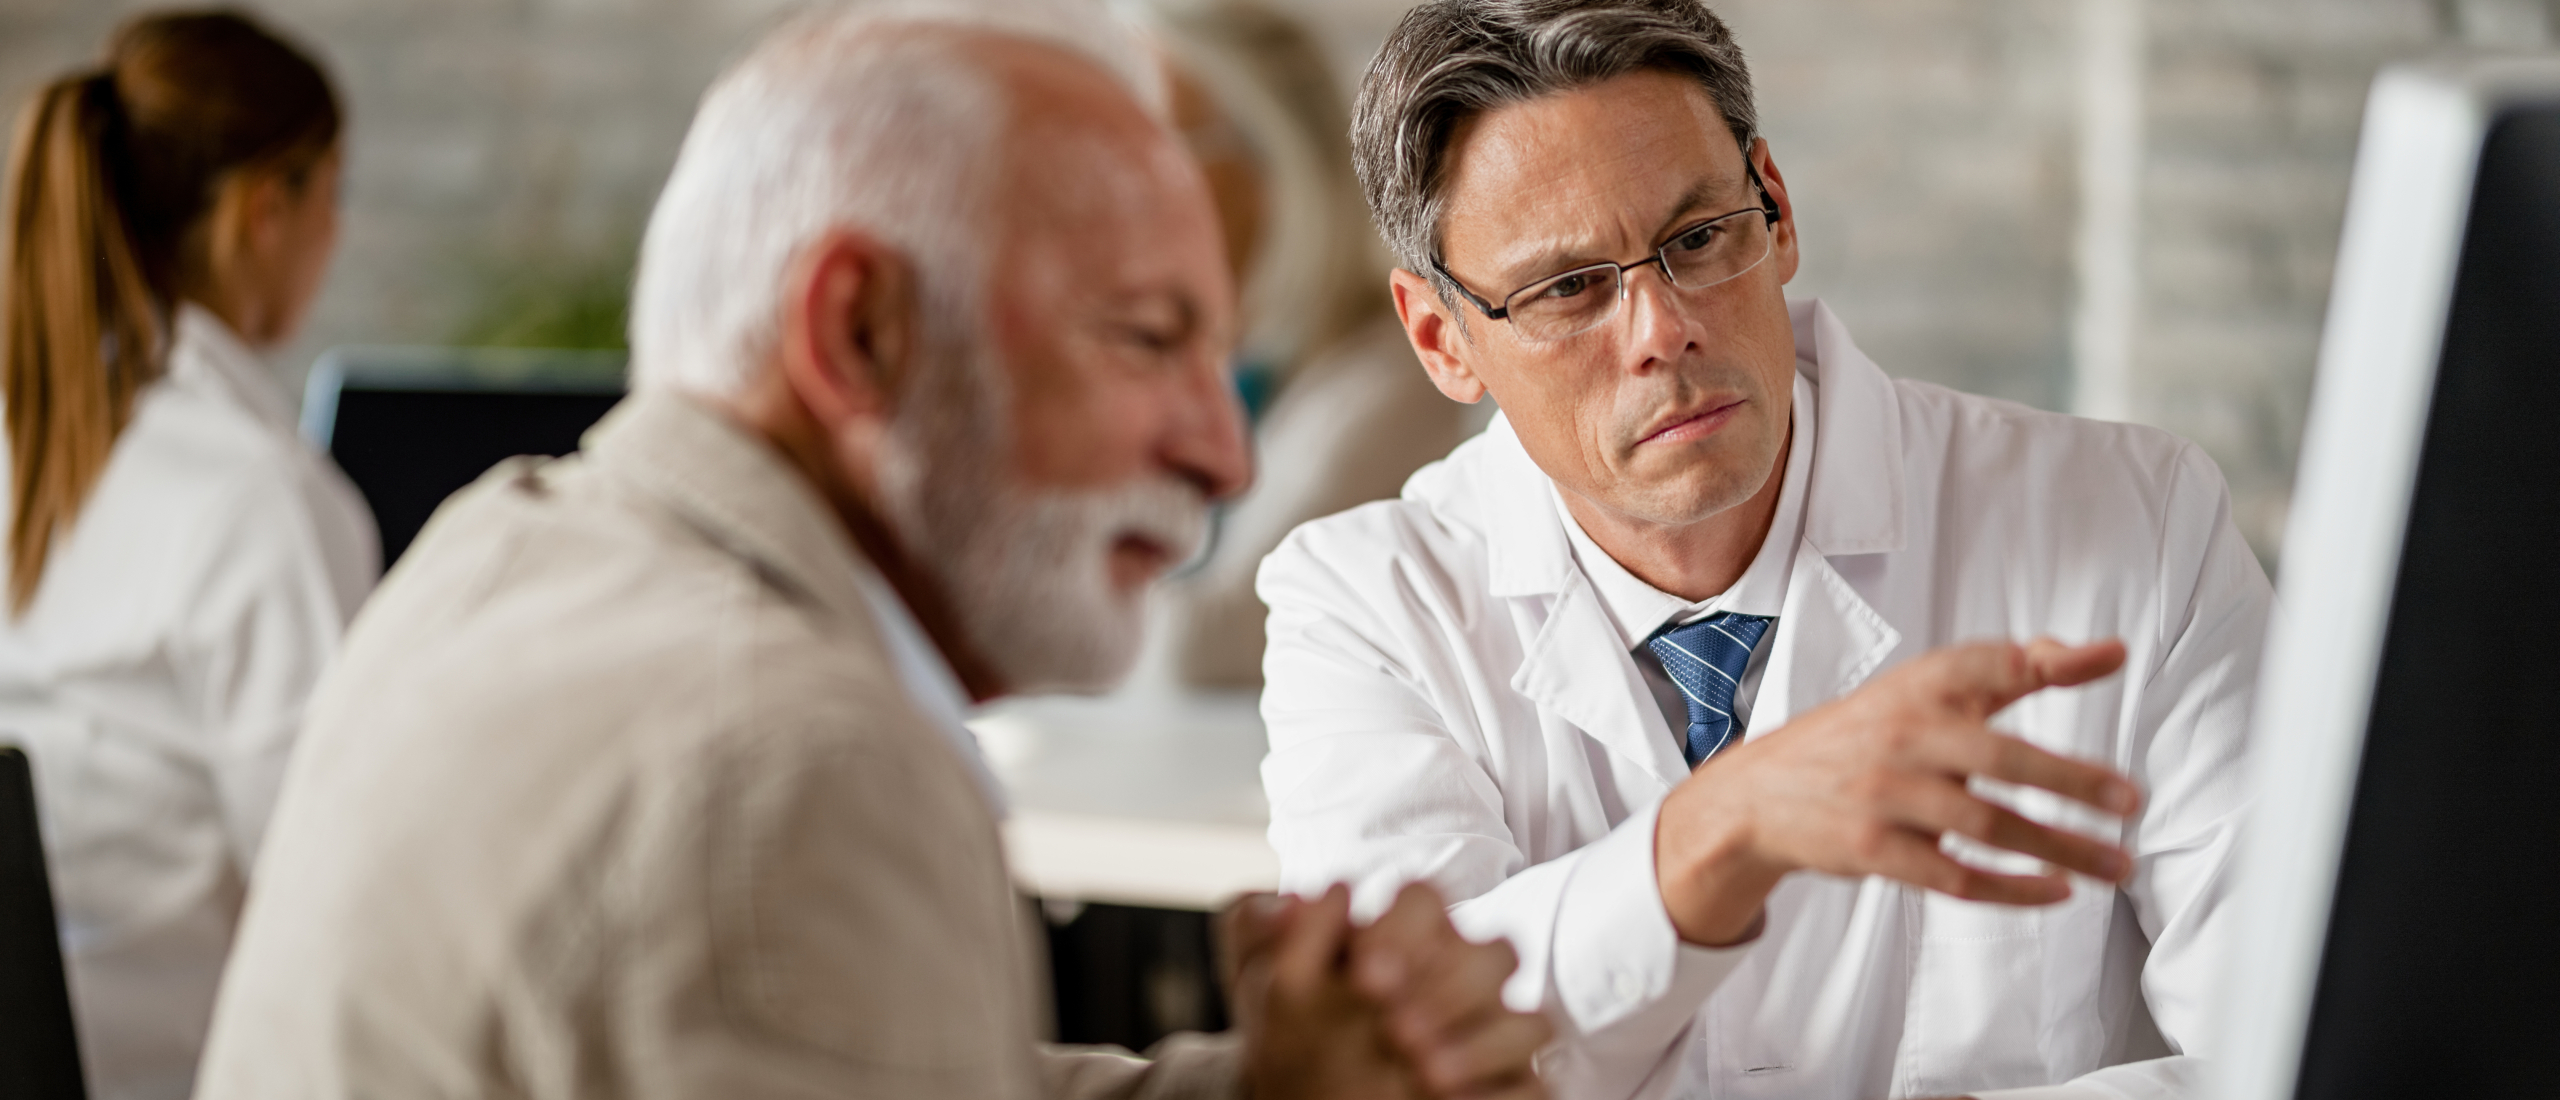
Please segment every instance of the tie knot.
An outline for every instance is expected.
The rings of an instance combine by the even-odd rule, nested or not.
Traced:
[[[1693,768],[1731,739],[1734,728],[1732,716],[1734,696],[1754,650],[1773,620],[1769,617],[1722,613],[1662,630],[1646,642],[1672,681],[1682,691],[1691,720],[1683,742],[1684,754]]]

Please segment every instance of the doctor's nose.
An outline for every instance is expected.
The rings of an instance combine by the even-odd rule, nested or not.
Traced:
[[[1620,284],[1622,300],[1619,319],[1630,369],[1649,370],[1652,364],[1677,362],[1695,341],[1696,323],[1689,314],[1694,305],[1688,293],[1673,284],[1657,264],[1627,272]]]

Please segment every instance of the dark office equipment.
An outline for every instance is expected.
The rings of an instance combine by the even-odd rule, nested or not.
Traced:
[[[0,1096],[18,1100],[83,1100],[86,1095],[28,758],[15,746],[0,746]]]
[[[2234,955],[2225,1057],[2235,1059],[2230,1100],[2544,1097],[2560,1091],[2549,1052],[2560,1027],[2560,812],[2560,444],[2560,59],[2419,67],[2383,77],[2369,113],[2302,478],[2302,503],[2286,542],[2285,615],[2262,688],[2251,940]]]
[[[1118,905],[1042,904],[1052,967],[1056,1038],[1061,1042],[1114,1044],[1141,1051],[1174,1031],[1219,1031],[1228,1026],[1225,996],[1217,972],[1211,913]]]
[[[527,454],[562,455],[577,449],[579,437],[619,400],[624,393],[622,353],[501,349],[339,348],[321,357],[305,390],[303,433],[316,445],[325,448],[365,496],[380,529],[385,567],[395,561],[445,498],[506,458]]]

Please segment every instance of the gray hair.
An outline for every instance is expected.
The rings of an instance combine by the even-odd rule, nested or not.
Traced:
[[[1452,291],[1437,273],[1451,134],[1467,120],[1491,109],[1648,70],[1690,76],[1710,95],[1735,140],[1748,154],[1757,126],[1748,67],[1726,24],[1699,0],[1426,0],[1403,17],[1362,80],[1351,131],[1355,166],[1374,220],[1403,267],[1432,281],[1446,300]]]
[[[633,384],[728,396],[752,381],[774,348],[787,266],[802,247],[834,228],[861,228],[911,257],[918,267],[926,314],[967,325],[986,263],[982,217],[1008,107],[1004,91],[964,47],[971,34],[996,34],[1047,42],[1083,55],[1119,79],[1144,106],[1161,115],[1162,88],[1135,39],[1096,4],[1064,0],[878,0],[821,5],[766,38],[707,91],[647,226],[635,283],[630,327]]]

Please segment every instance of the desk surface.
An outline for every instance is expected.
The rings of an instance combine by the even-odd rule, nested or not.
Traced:
[[[1047,899],[1212,910],[1241,892],[1273,889],[1278,881],[1278,862],[1265,837],[1268,817],[1258,770],[1268,745],[1253,693],[1129,692],[1100,698],[1044,697],[1008,700],[986,708],[970,721],[989,763],[1012,801],[1005,831],[1014,874],[1026,891]]]

